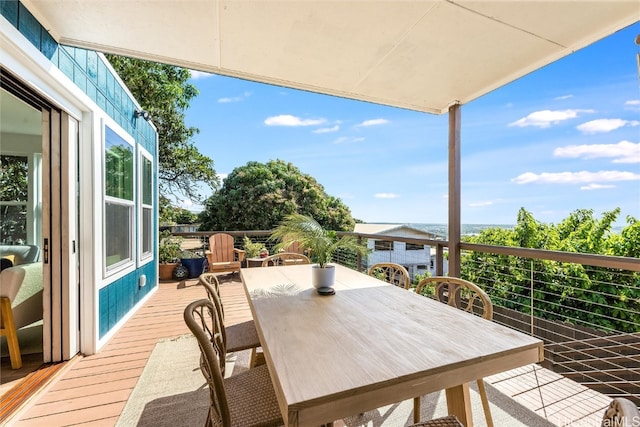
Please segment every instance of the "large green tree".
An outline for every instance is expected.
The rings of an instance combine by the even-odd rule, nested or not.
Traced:
[[[337,198],[327,194],[322,186],[312,176],[302,173],[296,166],[281,160],[272,160],[265,164],[253,161],[233,170],[224,181],[221,189],[213,194],[206,202],[204,211],[200,214],[201,230],[269,230],[275,228],[287,215],[295,213],[311,216],[325,229],[337,231],[352,231],[355,224],[348,207]]]
[[[148,111],[152,121],[158,130],[159,142],[159,194],[169,199],[181,200],[185,197],[197,203],[204,201],[199,189],[202,184],[213,189],[218,187],[219,181],[214,168],[213,160],[199,152],[191,137],[200,131],[194,127],[187,127],[185,123],[185,112],[189,106],[189,101],[199,94],[197,88],[188,82],[190,75],[190,70],[169,65],[114,55],[107,55],[107,58],[144,110]]]
[[[198,214],[183,208],[173,206],[170,200],[163,196],[160,196],[159,205],[159,209],[160,225],[190,224],[195,224],[198,220]]]

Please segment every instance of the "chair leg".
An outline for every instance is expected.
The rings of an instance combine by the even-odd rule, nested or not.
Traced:
[[[4,335],[7,337],[7,341],[12,369],[18,369],[22,367],[21,357],[17,335],[10,300],[6,297],[0,297],[0,316],[2,324],[2,329],[0,329],[0,335]]]
[[[250,369],[255,367],[257,362],[257,350],[256,348],[252,348],[249,362],[249,367]]]
[[[487,425],[487,427],[493,427],[493,423],[491,414],[485,386],[483,379],[477,379],[477,385],[481,399]]]
[[[414,398],[413,409],[413,423],[416,424],[420,422],[421,414],[421,397],[419,396]]]

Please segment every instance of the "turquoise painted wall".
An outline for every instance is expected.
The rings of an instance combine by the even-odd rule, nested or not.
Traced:
[[[70,79],[100,107],[104,112],[114,120],[127,132],[134,137],[136,143],[148,151],[154,158],[154,166],[157,172],[156,132],[152,126],[142,118],[134,119],[134,101],[116,79],[96,52],[58,44],[27,9],[17,0],[0,0],[0,14],[24,35],[35,47]],[[101,338],[146,295],[157,285],[155,261],[140,267],[134,272],[111,283],[99,291],[99,334]],[[153,230],[157,230],[158,211],[155,205]],[[139,279],[142,275],[146,275],[146,286],[138,287]],[[157,193],[157,181],[153,187]]]

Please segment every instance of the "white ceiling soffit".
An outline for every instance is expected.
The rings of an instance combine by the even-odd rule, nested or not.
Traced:
[[[640,20],[640,0],[566,0],[490,1],[468,0],[367,1],[317,0],[260,1],[238,0],[22,0],[60,43],[166,63],[235,77],[437,114],[443,113],[455,102],[466,103]]]

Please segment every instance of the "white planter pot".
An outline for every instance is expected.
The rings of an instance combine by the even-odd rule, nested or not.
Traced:
[[[334,286],[335,278],[335,265],[327,265],[322,268],[317,264],[312,266],[312,283],[315,288],[319,288],[324,287],[331,288]]]

